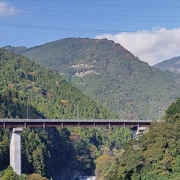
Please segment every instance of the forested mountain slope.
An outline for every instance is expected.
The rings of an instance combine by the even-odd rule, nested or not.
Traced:
[[[1,99],[1,112],[0,116],[10,118],[26,118],[27,111],[24,111],[24,114],[19,115],[18,108],[10,108],[13,103],[18,107],[26,108],[28,103],[29,109],[29,118],[34,118],[35,114],[40,117],[53,118],[77,118],[77,111],[78,113],[78,118],[100,118],[115,117],[114,115],[105,109],[95,103],[86,96],[81,93],[80,91],[73,87],[65,81],[63,79],[57,72],[50,70],[42,68],[38,65],[22,56],[7,52],[7,51],[0,49],[1,67],[0,75],[1,81],[0,87]],[[33,113],[33,117],[31,117],[31,113],[37,111],[37,113]],[[16,111],[14,113],[11,111]]]
[[[84,95],[78,90],[67,83],[57,72],[43,68],[22,56],[0,49],[0,118],[79,118],[117,118],[117,116],[94,102]],[[72,176],[80,173],[93,174],[95,167],[95,159],[105,153],[113,156],[118,153],[117,150],[121,148],[131,137],[131,133],[129,129],[116,127],[116,128],[83,128],[49,128],[45,129],[39,128],[25,129],[22,134],[22,172],[26,174],[38,173],[50,179],[51,178],[55,180],[69,180]],[[0,179],[26,180],[28,178],[25,174],[19,177],[7,168],[9,164],[9,145],[8,130],[0,129]],[[33,175],[27,180],[34,179],[39,175]]]
[[[179,71],[180,73],[180,57],[176,57],[169,59],[161,62],[153,66],[155,67],[162,70],[163,71],[167,70],[178,73]]]
[[[171,101],[177,99],[180,95],[180,76],[169,72],[162,72],[155,68],[151,67],[146,63],[141,61],[136,57],[120,45],[106,39],[99,40],[95,39],[67,38],[48,43],[43,45],[27,49],[23,54],[24,55],[34,61],[44,66],[58,71],[58,73],[65,77],[65,79],[97,102],[119,114],[123,118],[141,119],[150,118],[158,118],[159,108],[164,109],[169,105]]]
[[[125,146],[123,151],[121,155],[112,163],[107,161],[101,162],[103,165],[103,167],[99,165],[101,167],[97,171],[98,179],[105,180],[167,180],[179,180],[180,174],[180,145],[179,141],[180,137],[179,130],[180,132],[180,99],[178,99],[177,102],[171,104],[171,105],[166,112],[165,121],[159,122],[154,122],[149,129],[149,131],[141,137],[131,141]]]

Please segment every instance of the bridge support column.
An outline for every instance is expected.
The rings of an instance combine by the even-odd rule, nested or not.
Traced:
[[[23,130],[23,128],[13,128],[9,130],[10,140],[10,164],[14,171],[19,175],[21,175],[21,134]]]
[[[134,139],[138,137],[140,135],[144,134],[146,132],[147,128],[148,127],[137,127],[139,126],[135,127],[131,129],[132,133],[132,138]]]

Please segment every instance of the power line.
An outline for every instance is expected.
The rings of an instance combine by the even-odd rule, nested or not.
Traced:
[[[89,29],[80,29],[70,28],[66,28],[51,26],[40,26],[34,25],[24,24],[20,24],[4,23],[0,23],[0,26],[15,27],[23,28],[38,29],[50,30],[61,31],[74,31],[78,32],[76,31],[81,32],[105,32],[109,33],[107,32],[112,32],[116,33],[120,31],[110,30],[105,30]]]
[[[118,17],[141,17],[145,18],[143,17],[148,18],[180,18],[180,17],[176,17],[164,16],[153,16],[137,15],[131,14],[133,15],[121,14],[122,15],[114,14],[107,14],[97,13],[93,13],[77,12],[61,11],[48,10],[32,9],[17,9],[21,11],[18,13],[24,13],[31,14],[32,12],[32,11],[38,12],[53,13],[62,13],[67,14],[80,15],[84,15],[99,16],[103,16]],[[31,11],[31,12],[27,12],[27,11]],[[44,15],[43,13],[42,15]]]
[[[152,35],[157,34],[162,35],[169,34],[173,35],[169,32],[155,32],[141,31],[137,32],[139,31],[127,31],[117,30],[103,29],[105,30],[101,29],[86,29],[70,28],[63,27],[49,26],[41,26],[25,24],[20,24],[4,23],[0,23],[0,26],[11,27],[23,28],[34,29],[48,30],[57,31],[64,31],[81,32],[88,32],[105,33],[122,33],[127,34],[132,33],[147,34]]]
[[[139,15],[131,14],[133,15],[125,14],[120,14],[122,15],[115,14],[99,13],[94,13],[80,12],[64,11],[49,10],[37,9],[26,9],[16,8],[19,12],[17,13],[32,14],[33,14],[32,11],[38,12],[51,13],[62,13],[66,14],[81,15],[85,15],[98,16],[102,16],[119,17],[133,17],[150,18],[177,18],[179,19],[180,17],[175,17],[154,15],[153,16],[143,15]],[[45,14],[36,14],[39,15],[47,15]],[[0,9],[3,9],[3,7],[0,7]],[[52,16],[56,16],[58,15],[54,15]],[[29,11],[31,12],[28,12]]]
[[[29,13],[21,13],[23,14],[27,14],[41,16],[52,17],[65,18],[80,19],[89,19],[96,20],[111,21],[120,21],[125,20],[126,22],[129,21],[137,21],[137,22],[141,21],[145,21],[158,22],[157,18],[153,20],[154,19],[128,19],[124,18],[126,17],[125,15],[123,19],[123,17],[121,18],[109,18],[93,17],[83,17],[85,16],[80,17],[61,15],[51,15],[45,14]],[[166,21],[165,19],[163,20],[158,19],[160,20],[158,21],[165,22],[180,22],[180,20],[171,20],[170,17],[168,21],[166,17]],[[142,17],[140,16],[138,17],[144,18],[142,15]],[[132,17],[134,16],[129,16]]]
[[[146,6],[130,5],[126,5],[112,4],[108,4],[92,3],[76,2],[68,2],[62,1],[50,0],[44,1],[46,0],[30,0],[28,1],[33,1],[47,3],[56,3],[60,4],[75,5],[80,5],[95,6],[99,6],[103,7],[101,6],[110,7],[115,7],[130,8],[148,8],[153,9],[151,8],[164,9],[179,9],[180,7],[172,6]]]
[[[41,16],[51,17],[66,18],[80,19],[84,19],[101,20],[108,20],[106,21],[112,20],[119,21],[123,20],[130,21],[153,21],[151,22],[155,21],[158,22],[157,20],[158,16],[138,16],[122,15],[118,15],[115,17],[122,17],[120,18],[110,18],[94,17],[76,16],[60,15],[56,15],[42,14],[27,12],[19,12],[22,14],[32,15]],[[165,17],[164,21],[160,19],[159,20],[159,21],[168,22],[180,22],[180,20],[171,20],[171,18]],[[155,19],[127,19],[127,17],[131,17],[135,18],[137,17],[142,18],[146,18],[150,17],[157,18]],[[77,14],[75,13],[70,13],[73,14]],[[161,18],[160,16],[159,18]],[[168,19],[170,20],[167,20]]]
[[[106,30],[90,29],[82,29],[70,28],[66,28],[51,26],[39,26],[35,25],[23,24],[18,24],[4,23],[0,23],[0,26],[15,27],[22,28],[37,29],[51,30],[58,31],[68,31],[83,32],[92,32],[107,33],[113,32],[114,33],[120,32],[121,31],[113,30]]]
[[[96,13],[98,14],[90,13],[83,13],[77,12],[53,11],[47,10],[23,9],[17,9],[20,11],[17,13],[23,14],[39,16],[53,17],[64,18],[82,19],[102,20],[113,21],[111,20],[120,21],[124,20],[127,21],[145,21],[158,22],[158,20],[162,22],[180,22],[180,17],[176,17],[158,16],[154,16],[136,15],[128,15],[124,14],[120,15],[110,14],[102,14]],[[57,15],[47,14],[47,13],[51,12],[49,13],[54,12],[67,14],[78,15],[82,15],[84,16],[75,16],[61,15]],[[99,16],[116,17],[116,18],[112,18],[98,17],[85,17],[84,15]],[[42,12],[46,13],[46,14],[37,13],[32,13],[32,10],[33,11]],[[136,18],[142,18],[140,19],[126,19],[131,17]],[[156,18],[167,18],[165,19],[158,19]],[[176,18],[179,20],[174,20],[174,18]],[[146,19],[148,18],[154,18],[152,19]],[[31,11],[31,12],[27,12],[27,11]],[[122,17],[120,18],[117,17]],[[0,8],[1,10],[1,6]]]

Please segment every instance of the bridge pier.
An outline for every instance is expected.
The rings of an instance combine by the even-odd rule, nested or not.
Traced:
[[[147,127],[142,127],[136,126],[138,127],[135,127],[131,129],[132,133],[132,138],[134,139],[138,137],[138,136],[143,134],[147,129]]]
[[[13,129],[9,129],[10,143],[10,164],[14,171],[19,175],[21,175],[21,134],[23,130],[23,128],[11,128]]]

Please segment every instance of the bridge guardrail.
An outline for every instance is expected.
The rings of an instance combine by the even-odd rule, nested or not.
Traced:
[[[149,120],[151,119],[147,120],[130,120],[126,119],[122,120],[118,119],[0,119],[0,122],[126,122],[124,123],[129,122],[139,122],[143,123],[144,122],[146,123],[156,121],[160,121],[158,120]]]

